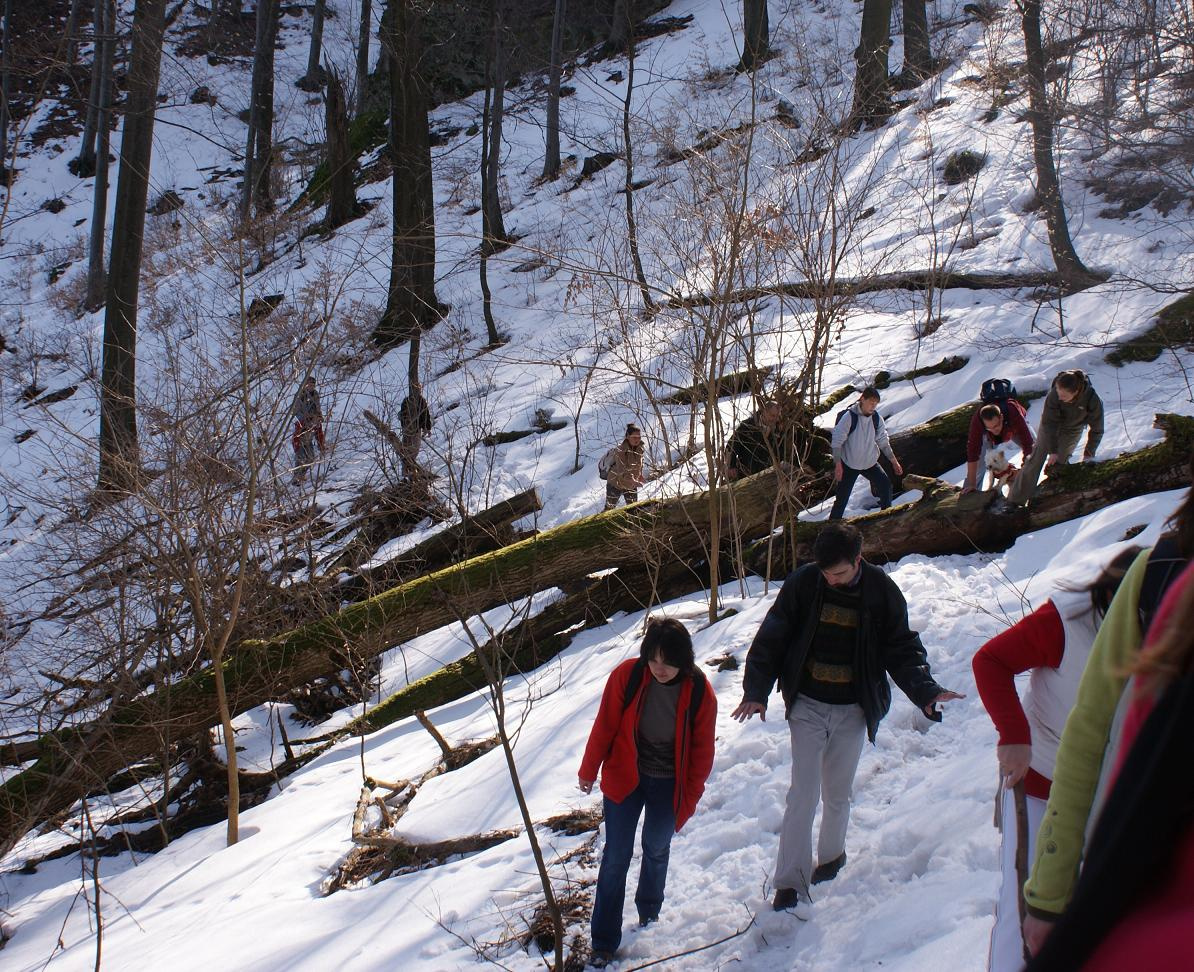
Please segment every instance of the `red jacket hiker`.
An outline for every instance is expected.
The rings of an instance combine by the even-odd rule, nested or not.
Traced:
[[[972,665],[979,696],[998,732],[998,745],[1028,745],[1032,742],[1029,723],[1015,685],[1015,676],[1039,668],[1057,669],[1061,664],[1066,643],[1062,620],[1053,601],[1049,600],[1039,608],[983,645],[973,658]],[[1047,801],[1051,780],[1030,767],[1024,779],[1024,790],[1027,795]]]
[[[639,784],[636,734],[645,687],[652,676],[646,670],[629,706],[623,708],[626,688],[637,659],[627,659],[615,668],[607,681],[597,716],[590,734],[578,776],[586,781],[600,778],[601,791],[610,799],[621,803]],[[683,686],[677,706],[674,807],[677,833],[693,814],[711,770],[714,756],[714,735],[717,705],[712,687],[707,681],[690,729],[689,707],[695,678],[705,678],[698,670]]]
[[[1004,420],[1002,429],[998,437],[993,436],[985,427],[980,415],[982,408],[976,408],[973,412],[969,428],[966,454],[967,462],[978,462],[986,450],[1005,442],[1014,440],[1020,448],[1025,458],[1032,454],[1034,447],[1034,437],[1027,423],[1024,409],[1016,400],[1008,399],[1002,409]]]

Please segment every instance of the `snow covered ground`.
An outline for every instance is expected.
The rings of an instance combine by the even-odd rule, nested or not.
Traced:
[[[982,969],[997,887],[994,732],[974,692],[969,663],[975,648],[1064,583],[1081,583],[1126,542],[1149,544],[1181,497],[1172,493],[1140,498],[1024,538],[1001,556],[906,558],[888,568],[905,593],[940,683],[966,695],[932,728],[900,694],[858,769],[847,867],[800,917],[769,911],[770,877],[790,765],[787,729],[777,717],[740,726],[727,717],[740,695],[739,671],[711,675],[719,700],[718,757],[701,807],[673,844],[667,901],[659,923],[625,937],[621,969],[745,933],[668,967],[692,969]],[[326,752],[242,818],[242,842],[225,848],[222,825],[191,832],[151,858],[126,854],[100,860],[103,966],[110,969],[461,969],[481,963],[474,949],[523,931],[540,893],[523,837],[440,866],[324,896],[323,885],[345,856],[363,772],[385,781],[417,776],[434,766],[440,751],[419,724],[409,720]],[[461,134],[436,151],[440,294],[454,313],[425,340],[426,393],[438,416],[429,446],[440,472],[467,435],[528,426],[538,408],[580,421],[582,470],[572,474],[573,429],[529,437],[485,454],[464,484],[473,509],[534,483],[545,500],[536,524],[544,528],[599,510],[604,493],[594,463],[630,419],[639,422],[658,461],[659,423],[619,360],[604,363],[589,398],[580,387],[601,302],[580,300],[603,270],[623,271],[618,164],[583,183],[539,186],[542,103],[529,89],[512,91],[504,172],[508,230],[524,235],[513,257],[490,269],[506,347],[443,372],[485,344],[475,277],[477,140]],[[1077,142],[1063,142],[1066,199],[1082,256],[1116,276],[1059,304],[1037,302],[1025,291],[945,292],[939,329],[917,343],[912,326],[926,314],[917,294],[870,294],[850,308],[828,358],[824,389],[965,354],[965,368],[885,389],[881,411],[895,430],[973,399],[983,378],[1003,374],[1023,391],[1042,390],[1061,367],[1085,367],[1109,410],[1102,458],[1156,442],[1155,411],[1193,412],[1185,351],[1117,369],[1104,362],[1107,344],[1139,332],[1190,278],[1189,214],[1106,219],[1080,179],[1085,161]],[[973,245],[950,255],[954,269],[1036,271],[1050,264],[1040,213],[1024,211],[1032,177],[1027,128],[1011,109],[983,123],[990,95],[965,79],[981,72],[989,43],[1014,59],[1017,41],[971,21],[938,34],[957,59],[884,128],[853,139],[844,185],[876,213],[858,224],[858,243],[843,253],[843,274],[925,267],[931,242],[963,216]],[[84,460],[98,428],[94,372],[102,315],[73,320],[54,298],[84,271],[78,261],[53,285],[45,272],[70,252],[73,221],[89,216],[90,185],[67,174],[73,145],[46,146],[17,182],[5,243],[3,333],[26,357],[9,373],[51,388],[80,383],[74,397],[26,411],[9,384],[0,398],[4,466],[10,477],[47,480]],[[170,58],[154,163],[154,190],[177,189],[188,201],[180,229],[154,223],[158,269],[140,349],[145,397],[168,385],[180,333],[234,314],[238,297],[228,266],[196,257],[221,233],[220,186],[205,190],[206,167],[228,164],[243,135],[244,68]],[[645,43],[635,70],[641,176],[658,180],[636,194],[650,277],[689,290],[709,278],[708,264],[686,258],[680,206],[694,182],[682,167],[655,165],[666,143],[691,144],[698,127],[730,127],[749,115],[749,81],[723,70],[736,60],[739,4],[678,0],[665,13],[696,18],[685,30]],[[515,752],[535,820],[599,802],[575,790],[577,764],[608,672],[636,650],[641,614],[580,635],[561,657],[506,690],[523,723]],[[30,836],[4,860],[0,888],[4,969],[94,968],[97,944],[90,867],[75,853],[22,874],[21,862],[78,838],[73,819],[60,830]],[[388,184],[361,189],[380,206],[333,237],[286,249],[251,281],[252,294],[337,291],[337,338],[382,306],[388,269]],[[785,99],[809,125],[819,107],[801,75],[841,69],[856,42],[857,5],[771,3],[780,56],[758,73],[762,111]],[[414,841],[438,840],[521,825],[500,750],[423,785],[397,832]],[[345,371],[319,359],[336,449],[321,502],[342,501],[364,473],[367,437],[357,418],[364,407],[391,416],[406,387],[403,349]],[[609,76],[625,62],[605,61],[577,71],[562,109],[571,149],[581,157],[615,145],[623,84]],[[754,581],[721,592],[738,613],[706,629],[704,598],[693,595],[660,608],[690,625],[700,660],[729,651],[741,660],[775,592]],[[16,585],[39,559],[40,515],[59,516],[47,492],[37,504],[8,495],[5,609],[33,596]],[[317,133],[322,108],[290,86],[305,69],[304,23],[286,23],[277,63],[282,133]],[[387,693],[468,651],[456,625],[389,651],[381,677]],[[759,139],[755,199],[790,199],[802,189],[789,144],[776,133]],[[798,352],[789,321],[802,310],[775,300],[757,312],[757,363],[790,365]],[[484,697],[470,697],[428,713],[451,743],[491,736],[494,720]],[[270,705],[236,721],[247,764],[264,767],[281,759]],[[989,161],[976,180],[938,198],[940,162],[956,147],[985,152]],[[626,335],[650,371],[681,382],[683,367],[645,328]],[[650,483],[644,496],[674,493],[703,477],[699,459]],[[351,17],[328,21],[329,57],[350,64]],[[434,121],[467,127],[480,112],[478,97],[436,110]],[[559,886],[596,877],[583,854],[554,867]],[[505,968],[542,968],[541,957],[513,945],[497,950]],[[539,829],[551,857],[564,858],[586,842]],[[219,107],[189,105],[186,95],[200,83],[218,93]],[[514,272],[537,249],[551,257],[544,269]],[[839,105],[850,96],[848,75],[822,96]],[[796,259],[774,265],[773,280],[800,276]],[[674,436],[687,426],[686,410],[664,414]],[[750,408],[742,399],[724,404],[728,421]],[[67,203],[57,216],[39,208],[50,197]]]

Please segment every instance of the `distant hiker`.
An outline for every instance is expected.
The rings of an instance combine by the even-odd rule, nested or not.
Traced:
[[[1123,722],[1121,758],[1089,845],[1071,901],[1033,961],[1027,965],[1028,972],[1056,972],[1080,968],[1089,972],[1121,972],[1126,969],[1169,970],[1189,968],[1194,916],[1194,775],[1189,771],[1194,760],[1194,624],[1194,568],[1186,568],[1163,599],[1132,673],[1135,685]]]
[[[1002,882],[990,944],[988,972],[1017,972],[1024,966],[1025,948],[1021,932],[1021,888],[1028,875],[1026,865],[1035,853],[1035,838],[1048,800],[1058,746],[1099,626],[1127,570],[1141,549],[1133,546],[1118,553],[1090,584],[1079,590],[1060,590],[1032,613],[982,646],[972,661],[977,690],[998,732],[997,756],[1002,786],[997,802],[997,822],[1002,835],[1001,858]],[[1031,673],[1023,706],[1016,690],[1016,675]],[[1021,829],[1026,843],[1019,843]]]
[[[887,714],[891,698],[888,675],[930,720],[941,721],[938,703],[964,697],[935,683],[920,636],[909,628],[906,602],[898,587],[883,570],[861,559],[862,535],[851,525],[834,523],[823,527],[813,544],[814,561],[790,574],[760,626],[746,658],[742,700],[731,716],[743,723],[756,713],[765,719],[767,699],[778,679],[792,743],[792,776],[780,835],[773,908],[782,911],[809,899],[809,886],[834,879],[846,860],[845,845],[853,780],[865,738],[874,742],[879,722]],[[818,801],[824,803],[816,869],[812,865],[812,828]]]
[[[639,486],[643,485],[643,451],[641,431],[634,423],[627,425],[625,435],[621,444],[608,450],[598,463],[598,476],[606,481],[606,497],[604,509],[609,510],[616,506],[620,498],[624,498],[627,504],[637,502]]]
[[[769,469],[777,462],[790,461],[789,449],[781,431],[782,408],[775,400],[764,399],[755,414],[739,424],[726,447],[725,471],[727,478],[731,481]]]
[[[1161,536],[1153,548],[1139,554],[1129,568],[1101,624],[1057,751],[1049,800],[1037,838],[1030,874],[1023,888],[1026,912],[1023,924],[1024,940],[1031,952],[1038,951],[1071,898],[1082,858],[1090,822],[1098,817],[1107,772],[1115,763],[1120,741],[1118,711],[1125,698],[1128,671],[1135,665],[1142,642],[1168,589],[1189,562],[1194,549],[1194,487],[1171,518],[1172,529]]]
[[[991,473],[996,487],[1016,478],[1015,466],[990,461],[989,454],[1005,443],[1014,442],[1020,449],[1025,462],[1032,455],[1034,446],[1034,438],[1026,420],[1025,410],[1016,399],[1014,386],[1005,379],[989,379],[983,383],[980,395],[981,405],[972,413],[967,442],[967,471],[962,493],[969,493],[982,485],[979,469],[980,460]]]
[[[830,520],[841,520],[858,476],[867,478],[882,510],[890,507],[892,500],[892,483],[879,463],[880,453],[887,456],[897,476],[902,476],[903,470],[891,447],[886,427],[877,410],[881,394],[872,386],[867,386],[856,403],[839,413],[832,434],[831,442],[833,455],[836,498],[829,516]]]
[[[621,662],[609,676],[578,774],[578,788],[589,794],[600,772],[604,814],[605,840],[595,894],[591,926],[592,964],[601,967],[612,961],[621,941],[626,880],[639,819],[645,813],[642,835],[642,859],[635,899],[640,926],[657,920],[663,903],[671,838],[693,814],[713,764],[716,701],[711,685],[696,666],[690,634],[677,619],[651,619],[642,642],[638,659]]]
[[[400,458],[403,476],[408,479],[413,479],[423,471],[417,461],[424,437],[432,429],[432,421],[429,406],[418,387],[414,386],[400,404],[399,416],[401,435],[401,445]]]
[[[1104,408],[1101,400],[1083,370],[1061,371],[1054,379],[1045,400],[1032,457],[1025,464],[1009,493],[1008,502],[1022,504],[1027,503],[1036,487],[1042,470],[1059,463],[1068,463],[1085,429],[1087,433],[1082,462],[1091,462],[1094,458],[1104,433]]]
[[[316,457],[316,445],[321,453],[325,450],[325,441],[323,428],[323,417],[316,382],[313,376],[308,376],[303,382],[295,399],[292,410],[295,421],[292,439],[295,461],[293,481],[296,485],[303,482]]]

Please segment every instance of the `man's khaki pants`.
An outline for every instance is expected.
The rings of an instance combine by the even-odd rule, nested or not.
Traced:
[[[812,829],[818,802],[824,802],[818,845],[818,863],[827,863],[843,854],[851,802],[852,784],[866,736],[866,724],[862,709],[858,704],[838,705],[823,703],[799,694],[788,719],[792,745],[792,775],[781,832],[774,884],[776,888],[796,889],[807,895],[812,869]]]

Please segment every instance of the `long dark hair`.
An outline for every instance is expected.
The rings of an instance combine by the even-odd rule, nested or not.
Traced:
[[[1089,594],[1091,603],[1090,610],[1098,623],[1105,615],[1126,573],[1144,547],[1132,546],[1121,551],[1107,563],[1096,577],[1086,585],[1064,589],[1074,592],[1085,592]]]
[[[681,676],[691,676],[695,670],[695,659],[691,636],[683,624],[675,618],[653,617],[648,622],[640,650],[640,658],[647,663],[657,655],[666,664],[679,669]]]

